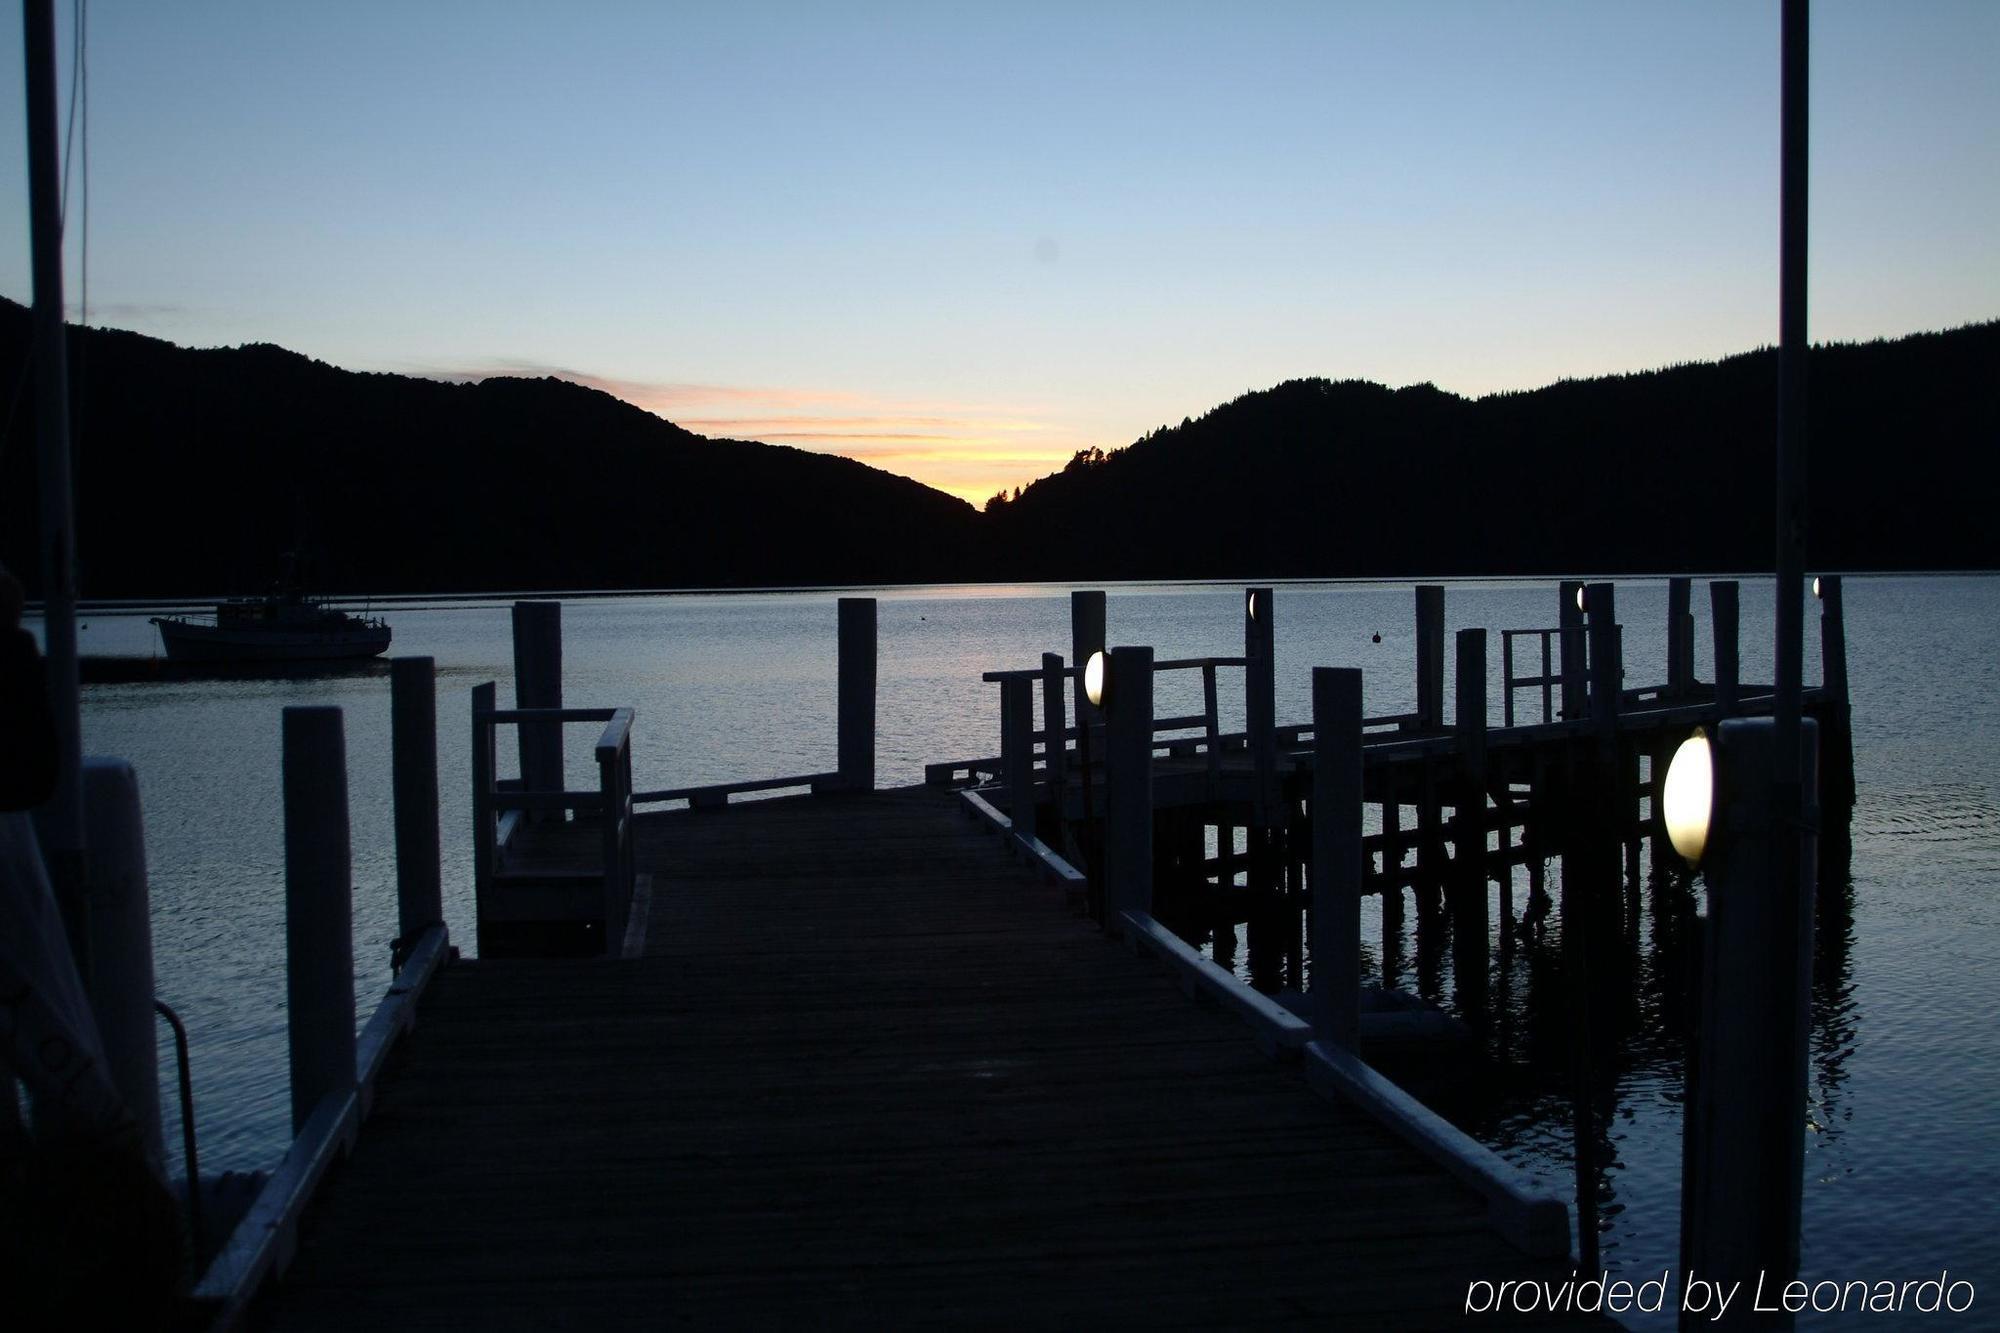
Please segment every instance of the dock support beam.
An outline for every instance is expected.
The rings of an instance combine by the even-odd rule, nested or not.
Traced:
[[[1127,911],[1151,912],[1153,880],[1152,762],[1154,658],[1152,647],[1117,647],[1109,653],[1108,692],[1103,710],[1106,723],[1106,819],[1105,840],[1106,925],[1116,934],[1120,929],[1120,914]]]
[[[294,707],[283,709],[283,787],[286,884],[287,989],[293,1134],[298,1135],[326,1095],[350,1092],[357,1086],[351,907],[351,868],[347,788],[342,711],[336,707]]]
[[[1729,1281],[1767,1275],[1768,1286],[1781,1286],[1797,1273],[1813,928],[1811,895],[1781,893],[1778,876],[1787,861],[1801,858],[1804,883],[1813,883],[1814,843],[1777,820],[1773,787],[1778,729],[1773,718],[1727,719],[1718,728],[1715,753],[1719,804],[1713,815],[1714,840],[1703,867],[1709,882],[1700,982],[1697,1068],[1687,1106],[1682,1270]],[[1818,732],[1813,719],[1801,719],[1799,764],[1805,792],[1814,790]],[[1776,1326],[1746,1315],[1740,1326]],[[1799,845],[1788,856],[1778,842],[1788,838]]]
[[[435,663],[432,657],[397,657],[391,662],[392,778],[398,893],[398,943],[391,948],[399,967],[402,952],[412,946],[426,927],[442,923],[435,682]]]
[[[875,789],[876,757],[876,704],[878,667],[877,606],[875,598],[845,597],[838,599],[837,768],[842,789],[867,793]]]
[[[1313,677],[1314,769],[1312,793],[1312,971],[1310,980],[1311,1014],[1317,1039],[1352,1051],[1358,1048],[1360,972],[1359,906],[1363,868],[1362,818],[1362,673],[1356,669],[1314,668]],[[1384,892],[1399,894],[1392,886]]]
[[[516,707],[522,709],[562,708],[562,650],[561,603],[552,601],[518,601],[512,607]],[[517,728],[523,790],[534,792],[558,792],[564,790],[564,761],[561,724],[552,722],[524,723]],[[523,818],[562,821],[562,812],[527,812]]]
[[[1444,633],[1444,588],[1440,585],[1418,585],[1415,589],[1417,665],[1416,698],[1417,727],[1422,731],[1436,731],[1443,727]]]
[[[1585,594],[1590,658],[1590,717],[1600,732],[1614,735],[1620,709],[1623,677],[1620,631],[1616,616],[1615,585],[1609,581],[1589,584]]]
[[[1253,826],[1260,832],[1282,822],[1278,787],[1275,700],[1275,609],[1273,593],[1269,587],[1248,588],[1245,598],[1245,678],[1246,726],[1254,773]]]
[[[1829,826],[1836,811],[1843,824],[1855,800],[1848,673],[1844,618],[1842,580],[1840,575],[1822,575],[1817,581],[1821,611],[1822,681],[1828,707],[1821,734],[1821,785],[1823,816]]]
[[[123,759],[86,757],[81,770],[85,840],[90,851],[85,879],[91,972],[86,984],[110,1079],[136,1119],[145,1160],[158,1172],[163,1164],[158,1078],[153,954],[143,824],[136,773]],[[0,1096],[12,1096],[11,1080],[0,1083]]]
[[[1712,635],[1714,656],[1715,700],[1720,710],[1725,716],[1734,712],[1738,705],[1740,686],[1739,625],[1739,584],[1733,580],[1711,582]]]

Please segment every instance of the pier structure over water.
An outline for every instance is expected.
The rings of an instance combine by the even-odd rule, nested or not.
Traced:
[[[397,832],[404,927],[395,983],[355,1048],[324,1023],[294,1026],[294,1148],[210,1263],[196,1301],[215,1326],[350,1327],[360,1322],[495,1324],[825,1321],[1328,1320],[1427,1328],[1458,1318],[1472,1282],[1563,1277],[1595,1262],[1595,1221],[1580,1168],[1577,1215],[1375,1069],[1373,1051],[1425,1035],[1426,1015],[1397,1005],[1385,947],[1378,986],[1364,994],[1357,910],[1363,894],[1404,895],[1452,935],[1459,1010],[1477,1020],[1491,953],[1524,928],[1509,897],[1512,865],[1560,854],[1564,920],[1619,887],[1641,839],[1655,836],[1662,757],[1692,728],[1764,708],[1767,692],[1735,678],[1734,584],[1716,584],[1714,678],[1694,679],[1686,581],[1673,584],[1668,682],[1635,690],[1624,683],[1612,586],[1561,587],[1559,625],[1528,632],[1530,666],[1505,684],[1543,702],[1531,720],[1488,726],[1484,630],[1459,633],[1456,716],[1444,715],[1442,591],[1418,590],[1418,708],[1408,717],[1363,718],[1359,671],[1316,669],[1311,720],[1280,722],[1272,705],[1274,590],[1248,591],[1244,657],[1188,661],[1103,643],[1103,595],[1078,594],[1072,662],[1001,671],[1002,755],[933,766],[923,787],[874,787],[874,604],[841,600],[841,730],[834,769],[702,788],[633,791],[629,709],[564,707],[558,666],[518,669],[516,708],[474,691],[474,807],[481,958],[457,959],[437,905],[432,671],[420,658],[396,667]],[[333,710],[287,710],[288,889],[315,933],[293,932],[294,1009],[353,1013],[352,983],[318,956],[344,944],[345,764]],[[1168,923],[1188,885],[1273,893],[1297,910],[1287,985],[1251,985]],[[569,789],[552,729],[599,727],[596,783]],[[559,663],[559,611],[517,614],[517,659]],[[1154,675],[1202,671],[1203,714],[1157,718]],[[1215,673],[1242,668],[1249,682],[1246,732],[1220,731]],[[1845,664],[1829,658],[1827,684],[1807,699],[1835,738],[1845,733]],[[519,729],[520,779],[495,777],[496,732]],[[1823,603],[1829,654],[1844,652],[1837,581]]]

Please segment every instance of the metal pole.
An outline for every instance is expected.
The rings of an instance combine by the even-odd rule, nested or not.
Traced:
[[[33,301],[33,343],[37,372],[36,403],[41,565],[49,698],[57,736],[59,780],[37,823],[40,839],[79,975],[88,985],[90,972],[85,914],[79,682],[77,663],[76,598],[63,291],[53,0],[24,0],[24,14]]]

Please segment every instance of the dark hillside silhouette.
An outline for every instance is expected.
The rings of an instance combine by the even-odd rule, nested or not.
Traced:
[[[848,460],[785,447],[703,438],[599,391],[558,380],[491,379],[475,385],[344,371],[271,346],[195,351],[127,332],[71,333],[81,592],[90,597],[256,591],[277,574],[282,551],[304,548],[318,590],[336,592],[796,585],[1003,579],[1348,576],[1768,568],[1773,548],[1774,351],[1469,400],[1434,388],[1304,379],[1254,393],[1109,453],[1093,449],[982,513],[943,493]],[[1991,512],[2000,488],[2000,322],[1885,342],[1816,348],[1811,355],[1811,562],[1825,568],[1982,568],[2000,565]],[[0,560],[36,581],[32,394],[22,393],[0,457]],[[17,375],[27,356],[27,311],[0,304],[0,366]]]
[[[344,371],[269,345],[194,351],[126,332],[71,330],[71,362],[78,423],[75,457],[80,591],[87,597],[257,590],[278,574],[280,552],[301,547],[317,591],[364,592],[750,585],[918,580],[959,576],[974,563],[978,517],[968,504],[912,481],[841,458],[786,447],[702,438],[602,392],[554,379],[490,379],[475,385]],[[32,395],[24,395],[6,442],[0,559],[35,579]],[[11,369],[25,364],[29,320],[20,305],[0,308],[0,360]]]
[[[1775,351],[1767,350],[1709,362],[1467,400],[1424,384],[1395,391],[1367,382],[1292,381],[1244,397],[1101,458],[1082,456],[985,513],[995,541],[1024,560],[1015,577],[1342,576],[1769,568],[1774,541]],[[1810,360],[1810,559],[1826,568],[1968,568],[2000,565],[2000,543],[1991,535],[2000,480],[2000,322],[1891,341],[1814,348]]]

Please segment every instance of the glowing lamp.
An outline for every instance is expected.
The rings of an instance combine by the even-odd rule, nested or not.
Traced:
[[[1083,684],[1085,695],[1091,705],[1100,709],[1104,707],[1109,693],[1109,666],[1105,652],[1097,651],[1091,654],[1086,663],[1083,676]]]
[[[1253,621],[1257,619],[1258,608],[1256,591],[1252,590],[1247,594],[1246,609],[1248,618]]]
[[[1821,580],[1819,576],[1814,576],[1812,583],[1812,594],[1815,599],[1822,599],[1822,591]]]
[[[1666,774],[1663,793],[1663,813],[1669,840],[1676,851],[1691,865],[1698,865],[1708,842],[1714,805],[1715,778],[1711,745],[1705,730],[1698,728],[1677,748]]]
[[[1576,587],[1574,596],[1577,609],[1580,612],[1585,611],[1585,589],[1584,585],[1580,584]]]

